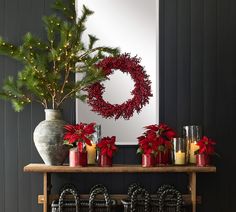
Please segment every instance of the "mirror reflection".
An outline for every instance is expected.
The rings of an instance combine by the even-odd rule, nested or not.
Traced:
[[[84,35],[83,39],[88,42],[87,34],[92,34],[99,38],[97,45],[103,45],[115,47],[119,47],[122,53],[130,53],[132,57],[136,55],[142,59],[141,64],[144,67],[152,82],[152,89],[153,97],[150,98],[149,104],[145,106],[139,114],[135,113],[129,120],[120,119],[116,120],[112,119],[106,119],[90,111],[91,108],[86,104],[79,101],[76,102],[76,116],[77,122],[95,122],[102,125],[102,136],[117,136],[117,143],[122,145],[133,144],[137,144],[137,137],[141,135],[143,131],[143,127],[150,124],[158,123],[159,117],[158,113],[159,109],[158,102],[158,32],[158,0],[100,0],[79,0],[77,3],[77,12],[79,15],[83,4],[95,12],[89,19],[86,25],[87,29]],[[134,87],[134,83],[131,77],[127,75],[116,69],[114,74],[109,76],[110,80],[104,82],[106,89],[103,97],[111,103],[116,104],[120,104],[133,97],[130,93]]]

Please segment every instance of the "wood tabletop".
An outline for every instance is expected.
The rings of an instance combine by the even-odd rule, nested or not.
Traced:
[[[43,164],[30,164],[24,167],[24,172],[41,173],[181,173],[202,172],[216,172],[216,167],[214,166],[200,167],[188,165],[186,166],[160,166],[154,167],[144,168],[140,165],[118,164],[116,164],[111,167],[100,167],[96,166],[80,167],[71,167],[67,165],[59,166],[50,166]]]

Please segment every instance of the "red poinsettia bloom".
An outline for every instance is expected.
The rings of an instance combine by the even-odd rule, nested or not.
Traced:
[[[143,153],[146,154],[154,154],[158,147],[158,143],[156,139],[151,136],[142,136],[138,138],[139,142],[139,149],[138,151]]]
[[[198,149],[199,154],[204,154],[211,155],[215,153],[215,149],[214,145],[217,144],[211,139],[206,136],[205,135],[202,139],[197,142],[198,147],[199,145],[199,151]]]
[[[91,136],[95,131],[95,123],[86,124],[84,123],[79,123],[81,124],[71,125],[65,125],[64,128],[65,128],[67,132],[64,135],[64,140],[65,140],[70,144],[74,144],[78,142],[85,143],[89,145],[93,145],[91,143]]]
[[[150,154],[154,154],[160,151],[165,151],[172,148],[172,144],[171,139],[176,136],[176,133],[170,128],[165,124],[160,124],[158,125],[150,125],[145,127],[145,129],[147,129],[142,136],[138,137],[139,142],[139,146],[138,153]]]
[[[102,138],[98,144],[97,143],[97,148],[100,149],[100,154],[102,155],[106,155],[111,158],[112,158],[114,152],[117,151],[117,147],[115,145],[116,137],[114,136],[110,137],[106,137]]]
[[[168,126],[168,125],[162,123],[158,125],[157,124],[155,125],[150,125],[145,127],[147,130],[146,134],[156,134],[157,137],[162,137],[166,140],[170,140],[169,141],[173,138],[176,137],[176,133],[169,127]]]

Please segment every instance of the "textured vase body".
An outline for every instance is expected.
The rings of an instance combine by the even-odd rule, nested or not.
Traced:
[[[64,127],[66,123],[66,122],[61,119],[61,112],[58,110],[45,109],[45,113],[46,117],[44,121],[40,122],[36,128],[35,128],[33,136],[35,145],[41,157],[46,165],[62,165],[68,155],[69,150],[67,146],[63,145]]]

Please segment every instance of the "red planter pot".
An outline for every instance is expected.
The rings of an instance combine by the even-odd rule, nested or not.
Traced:
[[[170,160],[171,156],[169,151],[165,151],[167,152],[158,152],[158,154],[156,156],[156,164],[159,165],[166,165],[170,163]]]
[[[197,154],[196,157],[196,164],[197,166],[201,166],[201,167],[210,165],[210,160],[209,155],[203,154]]]
[[[78,165],[84,167],[86,167],[88,165],[87,162],[87,156],[88,158],[87,153],[87,151],[83,152],[80,152],[79,150],[78,155]]]
[[[155,157],[151,154],[142,154],[142,167],[151,167],[155,166],[156,162],[155,164]]]
[[[79,149],[72,149],[71,151],[70,149],[69,156],[69,164],[71,167],[82,166],[84,167],[87,166],[87,152],[81,152],[77,150]]]
[[[69,163],[70,167],[75,167],[79,165],[78,162],[78,150],[76,149],[71,149],[69,152]]]
[[[112,165],[112,158],[106,155],[100,155],[99,160],[99,165],[102,167],[111,167]]]

